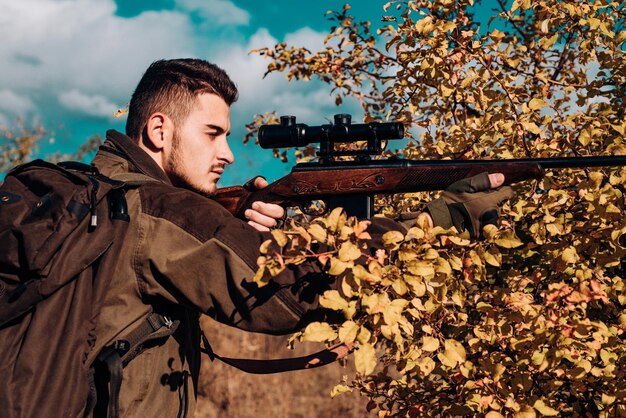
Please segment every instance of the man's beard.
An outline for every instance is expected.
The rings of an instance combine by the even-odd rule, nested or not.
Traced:
[[[171,154],[165,163],[165,171],[173,185],[193,191],[206,196],[214,195],[214,191],[208,190],[199,185],[194,184],[185,171],[184,167],[184,163],[181,151],[181,142],[177,132],[173,133]]]

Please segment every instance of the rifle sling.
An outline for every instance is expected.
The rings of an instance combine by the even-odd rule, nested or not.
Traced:
[[[328,348],[312,354],[300,357],[264,360],[256,359],[249,359],[222,357],[213,351],[204,333],[202,331],[201,336],[204,347],[200,350],[208,355],[211,360],[217,359],[229,365],[247,373],[256,374],[271,374],[297,370],[310,369],[323,366],[334,362],[345,357],[354,350],[353,344],[340,343]]]

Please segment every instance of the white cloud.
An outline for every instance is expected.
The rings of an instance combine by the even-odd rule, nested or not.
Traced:
[[[71,110],[98,117],[109,118],[113,118],[113,114],[117,109],[116,105],[105,97],[100,95],[88,95],[76,90],[62,93],[59,96],[59,102],[66,107]]]
[[[312,29],[308,27],[304,27],[293,33],[287,34],[285,37],[285,41],[288,45],[292,45],[306,48],[313,53],[323,49],[324,45],[323,41],[327,34],[325,33],[317,32]]]
[[[246,44],[229,39],[213,40],[197,30],[187,13],[191,9],[217,25],[228,23],[248,24],[250,15],[227,0],[177,0],[177,10],[144,12],[132,18],[123,18],[115,15],[116,6],[113,0],[0,0],[0,39],[0,62],[6,63],[0,68],[0,91],[10,89],[21,97],[40,100],[42,96],[59,99],[66,108],[104,117],[106,106],[114,108],[126,106],[133,89],[146,67],[155,59],[191,56],[199,56],[213,60],[225,68],[237,83],[241,91],[238,109],[245,111],[257,112],[268,111],[270,106],[314,112],[320,106],[331,106],[333,102],[326,87],[318,83],[287,83],[282,73],[262,78],[268,62],[265,58],[248,52],[253,48],[272,46],[277,42],[266,29],[259,29]],[[285,41],[314,50],[321,49],[325,35],[306,27],[286,36]],[[213,49],[208,53],[200,54],[208,46]]]
[[[2,113],[0,113],[0,130],[9,129],[10,127],[9,118],[5,115]]]
[[[27,97],[23,95],[20,95],[11,90],[7,89],[0,89],[0,110],[8,113],[12,113],[18,115],[23,115],[32,111],[35,110],[35,106],[33,102]]]
[[[235,114],[240,113],[248,115],[275,110],[280,114],[287,114],[296,115],[301,122],[311,124],[324,123],[324,117],[328,116],[337,110],[334,104],[334,97],[330,93],[330,87],[318,81],[304,82],[288,82],[284,73],[272,73],[263,79],[269,60],[255,53],[248,53],[253,49],[274,46],[278,41],[270,35],[266,29],[260,29],[253,35],[245,46],[232,47],[227,50],[221,51],[217,58],[217,63],[225,69],[236,83],[240,92],[240,101],[236,105]],[[322,48],[325,34],[304,28],[286,36],[285,41],[294,45],[308,47],[312,52]],[[343,109],[348,112],[353,109]]]
[[[76,89],[91,94],[105,95],[121,107],[126,103],[135,84],[149,63],[157,59],[196,55],[196,39],[191,23],[184,13],[173,11],[146,12],[128,20],[114,15],[115,3],[111,0],[0,0],[0,36],[3,41],[0,45],[0,90],[9,87],[20,94],[57,97],[61,92]]]
[[[214,22],[221,25],[229,24],[236,25],[248,25],[250,20],[250,16],[248,12],[238,7],[232,2],[225,0],[178,0],[177,4],[184,10],[197,13],[203,18],[207,20],[207,24],[211,24]]]

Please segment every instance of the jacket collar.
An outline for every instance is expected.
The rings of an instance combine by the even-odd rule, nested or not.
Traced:
[[[144,152],[132,139],[118,131],[114,130],[108,130],[106,134],[106,139],[112,143],[114,147],[114,152],[131,163],[137,171],[171,185],[170,180],[164,172],[149,155]],[[106,142],[102,148],[105,151],[109,150]]]

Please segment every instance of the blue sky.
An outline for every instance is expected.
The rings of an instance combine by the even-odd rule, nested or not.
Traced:
[[[287,83],[282,73],[263,77],[268,61],[257,55],[249,55],[250,50],[283,42],[308,48],[313,51],[320,49],[330,26],[324,14],[328,9],[340,10],[346,0],[325,0],[320,2],[232,0],[0,0],[0,127],[14,127],[18,118],[34,128],[40,122],[50,134],[49,139],[40,145],[40,156],[56,151],[70,153],[94,134],[102,135],[110,128],[124,130],[125,118],[113,118],[116,109],[125,107],[139,78],[151,62],[165,58],[196,57],[206,59],[225,68],[239,87],[240,98],[231,111],[232,127],[231,144],[237,160],[222,179],[222,185],[242,184],[255,174],[262,174],[272,181],[287,173],[291,167],[273,158],[271,150],[263,150],[254,144],[242,145],[245,127],[255,114],[270,111],[297,116],[300,122],[311,124],[326,123],[336,113],[352,113],[356,122],[362,114],[357,104],[348,100],[338,109],[326,86],[318,82]],[[385,1],[369,0],[353,0],[351,12],[359,19],[372,21],[375,27],[379,24]],[[494,0],[485,0],[478,10],[487,11],[495,4]]]
[[[317,83],[288,83],[281,73],[262,79],[267,60],[247,52],[254,48],[273,45],[281,40],[315,49],[320,47],[330,25],[324,16],[327,9],[341,9],[344,1],[302,2],[278,0],[270,2],[247,0],[158,0],[154,1],[90,0],[0,0],[0,64],[0,125],[11,128],[19,117],[31,126],[39,122],[51,133],[51,140],[40,145],[42,155],[53,151],[72,152],[92,134],[104,134],[109,127],[123,131],[125,120],[112,117],[116,109],[125,106],[141,74],[152,61],[163,58],[196,57],[207,59],[225,68],[240,88],[240,100],[233,106],[231,143],[237,159],[223,180],[223,185],[242,183],[255,173],[262,173],[272,181],[286,173],[290,167],[273,159],[269,150],[262,150],[253,144],[241,145],[245,123],[251,121],[254,114],[275,110],[280,114],[295,114],[299,121],[311,124],[323,123],[336,112],[360,113],[355,103],[347,103],[337,110],[327,87]],[[352,10],[360,18],[380,21],[383,1],[360,1],[353,4]]]

